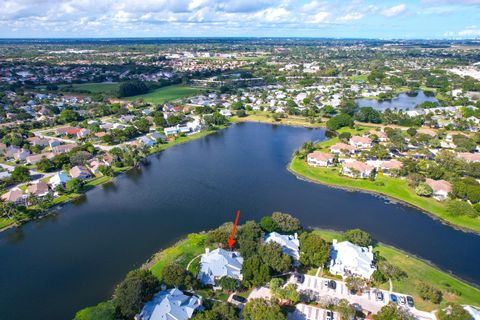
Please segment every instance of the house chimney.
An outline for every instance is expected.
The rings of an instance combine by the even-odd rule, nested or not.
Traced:
[[[368,249],[370,253],[373,251],[373,247],[371,246],[372,245],[368,246]]]
[[[210,253],[210,249],[208,248],[209,247],[205,248],[205,253],[208,254]]]
[[[337,239],[333,239],[332,244],[335,245],[337,244]]]
[[[298,239],[298,235],[295,231],[294,235],[294,239]]]

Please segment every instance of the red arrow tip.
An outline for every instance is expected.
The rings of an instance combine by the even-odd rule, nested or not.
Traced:
[[[232,248],[232,247],[236,241],[237,240],[235,240],[231,238],[229,238],[228,241],[228,247],[231,248]]]

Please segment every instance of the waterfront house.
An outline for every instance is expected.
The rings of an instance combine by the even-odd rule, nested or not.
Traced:
[[[231,111],[227,109],[223,109],[218,112],[223,116],[227,117],[231,117],[232,115]]]
[[[391,175],[401,169],[403,165],[402,162],[401,162],[397,160],[393,159],[391,160],[371,160],[366,162],[366,164],[376,168],[376,169],[380,171],[384,174],[387,175]]]
[[[50,178],[49,183],[49,184],[53,190],[54,189],[58,186],[63,186],[71,179],[66,174],[62,172],[59,172]]]
[[[36,197],[43,197],[49,194],[49,185],[44,182],[39,181],[32,184],[27,187],[27,193],[32,195]]]
[[[315,151],[307,155],[307,163],[312,166],[325,167],[333,165],[334,156],[331,154],[326,153],[318,151]]]
[[[371,166],[365,163],[360,161],[354,160],[355,161],[344,162],[342,165],[342,174],[354,178],[368,178],[372,172],[374,168]]]
[[[150,147],[152,147],[156,144],[156,140],[154,140],[146,136],[141,136],[143,137],[138,138],[138,142],[139,142],[145,146]]]
[[[452,191],[452,187],[450,183],[448,181],[444,180],[435,180],[428,178],[427,178],[425,182],[428,185],[432,188],[433,192],[432,197],[437,200],[442,201],[446,200],[448,198],[448,194]]]
[[[300,258],[300,243],[297,234],[291,235],[283,235],[276,232],[272,232],[266,235],[264,239],[265,243],[272,242],[272,241],[277,243],[282,246],[282,251],[286,254],[293,258],[294,262],[298,262]]]
[[[21,189],[17,188],[14,188],[9,191],[1,196],[1,199],[6,202],[9,202],[17,204],[24,203],[26,199],[26,195],[24,195]]]
[[[239,280],[242,279],[241,269],[242,270],[243,259],[239,253],[234,251],[229,251],[219,248],[211,251],[206,247],[206,252],[202,255],[200,263],[200,270],[197,277],[204,285],[215,285],[216,281],[225,276]]]
[[[329,270],[332,274],[339,275],[345,278],[351,276],[359,276],[368,280],[376,269],[374,262],[374,256],[371,245],[367,248],[356,245],[348,241],[339,242],[334,238],[332,245],[330,260]]]
[[[179,131],[177,127],[176,126],[174,127],[170,127],[164,128],[164,132],[166,136],[176,135]]]
[[[349,143],[352,146],[359,149],[368,149],[372,147],[372,141],[370,138],[361,136],[354,136],[350,138]]]
[[[335,144],[330,147],[330,151],[335,154],[342,154],[346,155],[350,154],[350,155],[355,153],[357,149],[357,148],[351,145],[343,143],[340,142]]]
[[[90,172],[84,167],[80,166],[75,166],[69,170],[69,173],[72,178],[75,178],[80,180],[84,180],[90,178],[91,176]]]
[[[158,292],[153,298],[153,299],[145,304],[141,312],[135,316],[135,320],[185,320],[190,319],[197,310],[202,310],[202,300],[196,296],[192,295],[186,295],[180,290],[176,288]]]

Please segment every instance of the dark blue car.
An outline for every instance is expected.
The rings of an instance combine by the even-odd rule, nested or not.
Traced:
[[[394,294],[390,294],[390,299],[392,303],[397,304],[397,296]]]

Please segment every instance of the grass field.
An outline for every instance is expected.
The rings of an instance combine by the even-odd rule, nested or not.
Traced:
[[[412,295],[415,301],[417,308],[424,310],[430,311],[438,308],[439,306],[427,301],[423,301],[418,294],[417,288],[417,284],[421,282],[426,282],[442,291],[444,300],[440,305],[444,305],[448,302],[452,302],[480,306],[480,290],[479,290],[432,266],[421,260],[392,247],[380,243],[376,245],[374,250],[379,252],[381,256],[385,258],[392,264],[398,267],[407,273],[407,277],[400,280],[393,280],[393,290],[405,294]],[[342,234],[337,232],[324,230],[316,230],[324,239],[330,242],[334,239],[342,240]],[[388,283],[384,283],[381,288],[388,290],[389,288]],[[460,292],[462,295],[456,295],[448,292]]]
[[[282,125],[298,126],[312,128],[316,128],[323,127],[326,125],[323,123],[311,123],[307,118],[300,116],[296,116],[288,115],[288,118],[282,118],[278,121],[272,118],[272,114],[268,112],[258,111],[248,111],[246,117],[241,117],[235,116],[231,117],[231,122],[257,122]]]
[[[112,82],[114,83],[91,83],[77,84],[73,84],[71,85],[74,91],[78,90],[82,90],[88,91],[93,94],[98,93],[102,93],[108,95],[116,95],[120,85],[120,83],[116,82]],[[59,86],[59,91],[63,91],[68,92],[69,90],[69,86],[67,85],[63,85]]]
[[[161,104],[170,101],[176,100],[182,98],[188,97],[194,95],[199,94],[204,91],[203,89],[181,85],[171,85],[173,86],[168,86],[157,89],[149,93],[125,98],[127,100],[132,101],[140,99],[143,99],[147,102],[155,104]]]
[[[364,74],[360,75],[350,76],[349,79],[355,81],[366,81],[368,80],[368,76],[367,74]]]

